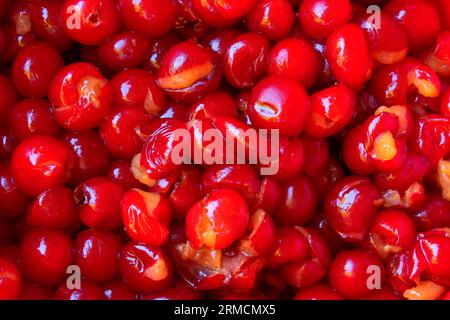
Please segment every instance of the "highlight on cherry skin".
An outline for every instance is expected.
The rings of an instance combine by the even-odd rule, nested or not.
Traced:
[[[0,300],[432,300],[450,300],[450,4],[442,0],[5,0],[0,1]]]

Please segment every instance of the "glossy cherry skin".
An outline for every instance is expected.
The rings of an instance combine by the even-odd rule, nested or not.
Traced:
[[[344,128],[352,119],[356,109],[356,95],[354,91],[342,84],[339,84],[332,87],[314,93],[311,97],[311,111],[306,122],[305,131],[310,135],[317,137],[327,137],[335,134]]]
[[[260,209],[258,209],[250,218],[246,236],[240,240],[239,249],[243,252],[251,256],[267,256],[272,250],[277,239],[277,231],[274,223],[269,214]]]
[[[74,241],[74,262],[79,266],[84,277],[89,280],[96,282],[103,282],[113,279],[118,273],[118,260],[122,245],[122,242],[120,236],[111,232],[92,230],[94,229],[89,229],[83,231],[77,235]]]
[[[238,29],[234,28],[229,28],[213,31],[212,31],[205,36],[201,41],[202,45],[208,48],[216,55],[220,62],[222,62],[224,54],[235,38],[236,38],[242,33]]]
[[[145,113],[142,107],[132,106],[125,106],[123,107],[115,108],[104,120],[100,127],[100,134],[110,154],[119,159],[131,159],[134,155],[140,151],[144,142],[144,137],[142,132],[144,127],[150,123],[151,117]]]
[[[356,176],[350,176],[338,182],[329,193],[325,201],[325,214],[329,223],[341,236],[345,240],[351,242],[357,242],[363,239],[367,231],[370,222],[379,207],[383,202],[380,193],[369,179]]]
[[[409,49],[413,51],[417,51],[425,48],[430,45],[440,29],[440,23],[439,14],[435,6],[425,1],[419,0],[408,1],[402,0],[396,0],[394,1],[390,1],[383,9],[383,11],[390,15],[401,25],[405,32],[408,40]]]
[[[213,118],[217,117],[226,116],[237,117],[238,113],[237,109],[236,104],[231,95],[225,92],[221,91],[216,91],[199,99],[190,106],[188,116],[189,120],[196,119]]]
[[[157,75],[157,83],[166,93],[174,99],[185,102],[189,102],[199,97],[215,90],[219,85],[222,75],[218,62],[213,53],[192,41],[186,41],[176,45],[169,50],[163,59]]]
[[[159,69],[163,59],[168,50],[175,45],[182,41],[174,32],[168,32],[164,36],[152,39],[151,39],[148,51],[147,51],[142,67],[147,70],[151,71],[155,75]]]
[[[112,70],[123,70],[121,69],[136,67],[144,62],[145,57],[150,45],[150,41],[144,36],[140,34],[128,31],[117,34],[100,45],[97,49],[97,54],[100,62],[102,63]]]
[[[63,67],[64,63],[59,53],[55,48],[48,44],[43,42],[38,42],[24,47],[19,53],[15,59],[12,68],[12,79],[15,86],[21,95],[28,97],[37,97],[39,98],[47,96],[51,81],[57,72]],[[48,61],[52,61],[52,63],[48,63]]]
[[[48,1],[38,1],[32,6],[31,15],[31,20],[33,27],[33,31],[40,40],[50,44],[61,51],[67,51],[72,45],[72,39],[66,34],[61,16],[61,12],[63,4],[60,0],[50,0]]]
[[[173,272],[171,263],[163,249],[140,243],[134,242],[130,242],[122,248],[119,260],[119,269],[121,277],[129,287],[139,293],[151,293],[161,291],[171,284]]]
[[[137,189],[130,189],[123,196],[121,203],[122,220],[128,235],[135,241],[142,242],[159,247],[167,241],[169,233],[169,228],[172,214],[169,202],[161,195],[154,193],[147,192]]]
[[[50,105],[48,101],[41,99],[24,99],[15,104],[11,110],[8,117],[8,125],[15,138],[20,141],[32,135],[43,135],[56,136],[61,129],[60,127],[53,118]]]
[[[108,170],[107,177],[113,181],[121,185],[124,190],[128,190],[134,188],[143,188],[143,186],[133,175],[131,171],[131,162],[122,160],[117,160],[112,162]]]
[[[152,179],[163,178],[180,170],[180,165],[174,162],[171,156],[173,149],[178,143],[176,140],[174,135],[176,130],[186,130],[186,124],[180,120],[170,119],[161,119],[163,120],[153,122],[150,135],[143,147],[140,157],[140,164],[145,170],[147,175]]]
[[[120,27],[120,20],[115,1],[111,0],[96,0],[92,1],[84,0],[67,0],[62,7],[61,14],[62,19],[65,31],[72,39],[85,45],[99,45],[112,35],[116,34]]]
[[[372,61],[369,54],[368,44],[364,34],[360,27],[354,24],[346,24],[335,31],[327,38],[326,45],[326,57],[329,63],[331,69],[336,79],[353,89],[361,89],[364,84],[369,78],[372,72]]]
[[[86,63],[74,63],[63,68],[57,73],[51,84],[49,94],[49,99],[52,105],[55,119],[62,127],[72,131],[81,131],[93,128],[99,124],[110,110],[112,101],[112,91],[109,83],[93,65]]]
[[[111,85],[113,94],[113,103],[114,107],[130,106],[144,108],[146,113],[153,116],[158,114],[166,108],[166,97],[163,91],[158,86],[153,75],[149,72],[139,69],[128,69],[116,74],[111,81]]]
[[[10,164],[2,162],[0,162],[0,205],[2,209],[0,212],[2,217],[9,218],[16,218],[21,216],[26,212],[29,200],[27,196],[19,189],[12,175],[12,172]]]
[[[397,253],[410,248],[415,241],[416,233],[416,227],[412,218],[405,212],[398,210],[386,210],[378,213],[375,217],[369,230],[369,241],[371,245],[382,259],[387,257],[391,253]]]
[[[22,141],[16,148],[12,157],[11,166],[14,179],[21,190],[30,195],[35,196],[52,187],[61,186],[68,182],[71,176],[71,171],[73,167],[73,156],[69,147],[64,143],[52,137],[39,135],[30,137]]]
[[[73,193],[72,189],[61,187],[54,187],[56,188],[49,189],[40,194],[30,206],[26,219],[27,224],[34,227],[57,229],[68,229],[75,226],[79,220]]]
[[[215,249],[222,249],[227,247],[233,242],[241,237],[245,232],[249,219],[249,214],[248,207],[243,197],[235,191],[228,189],[222,189],[213,191],[200,201],[195,204],[189,211],[186,218],[186,231],[190,244],[195,248],[199,248],[203,245]]]
[[[18,98],[17,92],[12,82],[7,78],[1,75],[0,76],[0,124],[4,124],[8,118],[8,114],[14,104]]]
[[[12,131],[0,127],[0,161],[6,160],[10,159],[15,148],[17,143],[17,139],[15,137],[11,132]]]
[[[252,87],[264,74],[266,70],[266,64],[268,57],[270,46],[268,40],[264,37],[254,33],[245,33],[234,39],[226,51],[223,57],[223,64],[224,76],[231,85],[240,89]]]
[[[317,203],[317,194],[314,186],[310,178],[301,175],[301,176],[292,178],[281,184],[280,193],[278,200],[278,208],[274,214],[274,220],[281,225],[293,226],[298,225],[303,225],[313,216]]]
[[[119,0],[118,3],[119,11],[123,22],[128,29],[136,31],[151,37],[160,37],[169,31],[174,25],[176,17],[176,6],[174,1],[168,0],[156,1],[158,0],[151,0],[147,1],[141,0],[136,1],[128,0]]]
[[[204,21],[209,25],[215,27],[225,27],[230,26],[236,23],[252,9],[256,2],[255,0],[246,0],[240,1],[232,0],[228,0],[220,2],[216,1],[210,1],[192,0],[192,7],[194,11],[200,19]]]
[[[258,1],[249,13],[246,18],[247,27],[249,31],[261,34],[271,40],[279,40],[285,38],[290,31],[295,19],[295,14],[291,5],[288,0],[264,0],[262,1]]]
[[[334,30],[348,22],[351,18],[352,14],[352,7],[349,0],[306,0],[301,3],[298,16],[302,27],[307,35],[318,40],[327,38]]]
[[[66,268],[71,264],[72,258],[72,242],[70,238],[67,234],[60,231],[52,230],[42,230],[37,229],[27,232],[22,241],[20,247],[20,255],[22,270],[26,277],[36,283],[41,285],[54,287],[62,283],[67,275]]]
[[[315,84],[321,69],[322,62],[319,55],[310,42],[302,39],[289,38],[279,41],[271,50],[268,58],[267,67],[267,71],[270,76],[278,75],[291,78],[298,81],[307,88],[309,88]],[[297,59],[300,55],[303,59]]]
[[[0,300],[15,300],[19,299],[21,288],[22,279],[18,269],[16,265],[9,261],[3,258],[0,258]]]
[[[373,274],[373,271],[369,272],[370,271],[369,267],[378,267],[380,272],[381,282],[384,278],[384,268],[382,263],[378,258],[363,251],[352,250],[350,251],[343,251],[337,255],[331,265],[329,273],[329,280],[332,287],[336,289],[339,294],[349,299],[355,299],[364,297],[371,293],[371,290],[368,285],[368,277]]]
[[[302,86],[293,80],[280,77],[269,77],[259,82],[252,90],[248,110],[248,114],[253,125],[261,129],[279,129],[280,135],[295,136],[302,132],[307,116],[310,110],[310,104],[308,95]]]
[[[307,289],[305,289],[300,291],[295,295],[294,300],[344,300],[344,298],[334,290],[331,288],[327,286],[323,285],[316,285],[312,287]]]
[[[53,300],[103,300],[104,298],[102,290],[94,283],[87,280],[81,279],[80,289],[69,289],[65,283],[60,286],[53,296]]]
[[[107,300],[137,300],[137,296],[135,292],[130,289],[123,281],[119,280],[113,280],[108,282],[102,286],[103,292],[106,299]]]
[[[16,27],[14,23],[8,23],[3,26],[4,44],[5,42],[4,48],[0,56],[0,62],[5,63],[11,62],[15,58],[19,51],[27,45],[36,42],[36,39],[33,33],[25,30],[27,27],[22,31],[20,26],[18,31],[26,33],[18,33]],[[29,24],[25,23],[25,26],[31,26]]]
[[[259,178],[255,170],[249,165],[215,165],[209,167],[204,173],[202,177],[202,188],[203,192],[208,193],[216,189],[232,189],[239,192],[249,203],[253,200],[260,189],[260,183]]]
[[[64,132],[61,139],[66,142],[71,147],[74,161],[73,166],[73,173],[70,182],[72,185],[76,185],[86,180],[96,176],[101,176],[106,173],[110,162],[110,158],[108,151],[99,135],[96,131],[90,130],[89,131],[74,133],[76,132]]]
[[[121,221],[120,200],[124,192],[123,188],[118,184],[105,177],[97,177],[88,180],[79,185],[75,189],[74,194],[77,201],[80,218],[84,224],[93,229],[111,231],[118,229],[122,225]]]
[[[429,192],[426,197],[425,202],[421,208],[414,212],[414,218],[415,222],[420,230],[429,230],[435,228],[440,228],[447,227],[450,222],[450,202],[443,199],[441,195],[436,192]]]

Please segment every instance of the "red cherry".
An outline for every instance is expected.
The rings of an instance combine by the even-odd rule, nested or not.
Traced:
[[[4,258],[0,258],[0,300],[15,300],[19,299],[20,294],[21,290],[21,276],[17,267],[12,263]]]

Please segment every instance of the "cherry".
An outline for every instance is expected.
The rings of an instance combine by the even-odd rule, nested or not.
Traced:
[[[52,46],[42,42],[38,42],[24,47],[15,58],[12,68],[12,79],[15,86],[21,95],[28,97],[37,97],[39,98],[47,96],[51,81],[59,69],[63,67],[64,63],[58,51]],[[52,61],[52,63],[47,63],[47,61]]]
[[[26,212],[29,200],[27,196],[20,190],[15,181],[13,177],[11,167],[9,163],[0,162],[0,205],[2,209],[0,212],[0,217],[11,218],[16,218],[22,216]]]
[[[27,194],[35,196],[48,189],[53,187],[62,186],[70,180],[73,166],[73,157],[70,148],[64,143],[52,137],[38,135],[27,138],[20,143],[15,150],[12,157],[11,166],[13,177],[19,188]]]
[[[236,117],[238,114],[236,105],[231,95],[225,92],[221,91],[214,91],[216,92],[207,95],[199,99],[192,104],[189,110],[188,116],[190,120],[195,119],[200,120],[206,118],[214,118],[224,116]]]
[[[193,206],[189,211],[186,218],[186,231],[190,244],[197,249],[204,245],[210,248],[217,249],[222,249],[227,247],[233,242],[241,237],[246,230],[249,219],[248,207],[243,197],[235,191],[228,189],[220,189],[211,192],[204,198]]]
[[[91,130],[77,133],[73,132],[64,132],[61,138],[71,147],[74,161],[72,172],[71,184],[76,185],[88,179],[98,176],[104,175],[107,171],[108,166],[110,162],[110,158],[108,151],[99,135],[96,131]]]
[[[55,121],[53,118],[50,105],[47,100],[39,99],[24,99],[15,104],[9,113],[8,120],[8,125],[15,138],[20,141],[25,139],[33,135],[43,135],[56,136],[59,132],[61,128]]]
[[[121,70],[127,68],[137,67],[144,62],[145,57],[150,45],[150,41],[144,36],[140,34],[128,31],[117,34],[104,42],[97,48],[97,52],[100,63],[101,63],[113,70]]]
[[[240,1],[232,0],[228,0],[219,2],[217,1],[210,1],[192,0],[192,8],[201,20],[214,27],[225,27],[233,25],[238,22],[240,18],[244,17],[252,8],[256,2],[255,0],[244,0]]]
[[[203,46],[208,48],[215,54],[219,61],[222,61],[226,51],[233,41],[236,38],[240,35],[240,31],[235,28],[228,28],[211,32],[203,38],[201,42]]]
[[[354,91],[342,84],[339,84],[314,93],[311,97],[311,112],[306,120],[305,130],[307,134],[317,137],[327,137],[335,134],[344,128],[351,121],[356,109],[356,95]]]
[[[226,51],[223,57],[223,66],[224,76],[231,85],[238,88],[248,88],[253,86],[257,80],[263,76],[266,70],[266,62],[268,58],[270,46],[268,41],[265,37],[252,33],[246,33],[240,35],[231,42]]]
[[[349,0],[305,0],[301,2],[298,17],[303,29],[307,35],[318,40],[327,38],[334,30],[348,22],[351,18],[352,14],[352,7]]]
[[[128,287],[123,281],[119,280],[113,280],[108,282],[102,286],[103,292],[106,299],[107,300],[137,300],[137,296],[135,292],[134,292],[130,289]]]
[[[337,231],[344,240],[351,242],[361,241],[365,236],[371,220],[374,216],[379,206],[383,204],[383,200],[380,193],[369,179],[356,176],[350,176],[338,182],[329,193],[325,201],[324,208],[326,217],[331,226]]]
[[[134,188],[142,188],[143,186],[133,175],[131,171],[131,162],[121,160],[117,160],[112,162],[108,170],[107,175],[109,179],[122,186],[123,189],[126,190]]]
[[[176,6],[174,1],[168,0],[140,0],[136,1],[132,0],[119,0],[118,2],[119,12],[123,22],[128,29],[136,31],[151,37],[159,37],[165,34],[174,26],[176,18]]]
[[[159,38],[150,39],[150,43],[149,48],[144,59],[143,68],[150,71],[155,74],[157,73],[159,69],[163,59],[168,50],[182,40],[174,33],[170,32]]]
[[[122,248],[119,260],[119,269],[121,276],[127,285],[133,290],[139,293],[151,293],[160,291],[168,287],[172,280],[172,265],[166,254],[162,249],[141,243],[130,242]]]
[[[249,117],[253,125],[261,129],[278,129],[281,135],[294,136],[298,135],[302,130],[305,124],[307,115],[310,109],[310,104],[308,96],[306,92],[302,86],[293,80],[280,77],[268,77],[257,84],[252,90],[248,110]]]
[[[15,148],[17,143],[16,142],[17,140],[10,130],[8,130],[5,128],[0,128],[0,159],[1,161],[10,159]]]
[[[18,96],[13,84],[9,79],[1,75],[0,76],[0,124],[4,124],[8,118],[8,114],[10,110],[17,100]]]
[[[340,252],[332,262],[329,273],[329,280],[332,287],[336,289],[338,293],[347,298],[352,299],[362,298],[370,294],[373,289],[367,284],[370,284],[369,278],[374,272],[372,269],[376,270],[381,282],[384,280],[384,274],[385,276],[383,265],[378,258],[363,251],[353,250]]]
[[[197,300],[201,299],[201,293],[195,290],[191,287],[183,280],[177,280],[173,285],[168,288],[156,293],[144,295],[143,298],[145,300]]]
[[[22,240],[20,247],[20,255],[22,270],[25,276],[36,283],[41,285],[54,287],[62,283],[66,276],[66,268],[71,264],[72,258],[72,242],[70,238],[67,234],[60,231],[52,230],[42,230],[37,229],[28,231]]]
[[[112,99],[112,90],[109,83],[93,65],[86,63],[74,63],[63,68],[58,71],[51,84],[49,94],[49,99],[52,105],[55,119],[62,127],[72,131],[81,131],[93,128],[100,124],[101,120],[107,115],[111,107]]]
[[[337,29],[327,38],[326,45],[326,57],[330,66],[331,70],[336,78],[338,80],[352,89],[361,89],[366,81],[370,78],[372,71],[372,61],[369,54],[368,44],[363,31],[356,24],[347,24]]]
[[[27,283],[27,282],[22,285],[20,298],[21,300],[36,301],[51,300],[51,299],[53,295],[53,290],[49,288],[35,284]]]
[[[146,113],[153,116],[157,115],[166,108],[166,96],[156,83],[155,79],[151,73],[140,69],[129,69],[120,72],[114,76],[111,82],[113,97],[113,105],[116,107],[132,106],[141,108],[143,107]]]
[[[110,0],[66,0],[61,11],[61,19],[66,23],[63,23],[65,31],[69,37],[78,42],[87,45],[98,45],[102,43],[108,38],[116,33],[120,28],[120,19],[116,5],[116,1]]]
[[[247,26],[248,30],[255,33],[259,33],[271,40],[279,40],[285,38],[290,31],[295,19],[295,14],[291,5],[288,0],[263,0],[261,1],[257,1],[256,4],[248,14],[246,18]]]
[[[17,266],[12,263],[4,258],[0,258],[0,300],[16,300],[19,298],[21,290],[21,285],[22,279]]]
[[[269,214],[260,209],[258,209],[251,217],[247,229],[247,235],[240,241],[239,248],[242,252],[252,256],[265,256],[269,254],[273,248],[276,241],[277,234],[274,222],[273,221]]]
[[[329,163],[329,154],[330,156],[329,146],[326,140],[322,138],[316,138],[305,135],[302,140],[304,148],[305,159],[303,169],[305,173],[311,177],[315,178],[326,170]]]
[[[168,95],[177,100],[188,102],[193,100],[198,97],[213,91],[218,87],[222,74],[215,57],[210,51],[191,41],[185,41],[174,46],[167,52],[163,59],[157,75],[157,83]]]
[[[80,284],[80,288],[69,289],[65,283],[60,286],[53,296],[53,300],[103,300],[104,298],[103,294],[100,288],[94,283],[87,280],[82,279]]]
[[[443,199],[438,193],[434,192],[429,192],[426,197],[425,202],[422,207],[418,210],[414,212],[414,219],[416,223],[420,230],[429,230],[435,228],[446,227],[450,221],[450,202]]]
[[[89,227],[94,229],[112,231],[118,229],[122,224],[120,206],[120,200],[124,192],[123,188],[118,184],[105,177],[95,177],[84,182],[76,187],[74,193],[78,206],[79,215],[82,222]]]
[[[79,220],[73,193],[72,189],[61,187],[54,187],[56,188],[49,189],[38,195],[35,201],[31,205],[28,211],[26,221],[30,226],[54,229],[68,229],[75,226]]]
[[[294,300],[344,300],[344,298],[334,290],[331,288],[327,286],[323,285],[316,285],[312,287],[307,289],[305,289],[300,291],[295,295]]]
[[[123,223],[128,234],[134,241],[146,243],[159,247],[167,241],[169,233],[169,228],[171,220],[171,210],[169,202],[161,195],[154,193],[147,192],[137,189],[130,189],[123,196],[121,202],[122,217]]]
[[[21,22],[17,29],[15,23],[8,23],[4,25],[2,29],[4,37],[4,48],[0,56],[0,62],[5,63],[9,63],[15,58],[19,51],[27,45],[34,43],[36,39],[33,33],[27,30],[30,26],[26,17],[23,27]]]
[[[411,1],[407,0],[392,0],[382,10],[393,17],[397,23],[399,23],[405,32],[408,40],[409,49],[413,51],[417,51],[425,48],[430,45],[437,34],[441,28],[440,23],[439,14],[435,6],[423,0],[415,0]]]
[[[118,273],[118,260],[122,245],[120,237],[118,235],[111,232],[88,229],[81,232],[77,235],[74,241],[74,262],[79,266],[84,277],[89,280],[96,282],[102,282],[113,279]]]
[[[316,83],[321,67],[321,61],[320,56],[310,42],[302,39],[290,38],[279,41],[271,50],[268,58],[267,71],[270,76],[278,75],[291,78],[298,81],[307,88],[311,87]],[[301,55],[302,59],[295,59]]]

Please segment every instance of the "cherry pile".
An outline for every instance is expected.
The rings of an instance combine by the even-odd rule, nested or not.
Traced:
[[[450,0],[5,0],[0,5],[0,299],[450,299]],[[250,128],[280,130],[278,173],[267,176],[259,174],[263,164],[177,164],[168,156],[174,148],[174,131],[184,128],[198,138],[199,122],[224,134]],[[79,285],[70,286],[78,270],[81,277]]]

